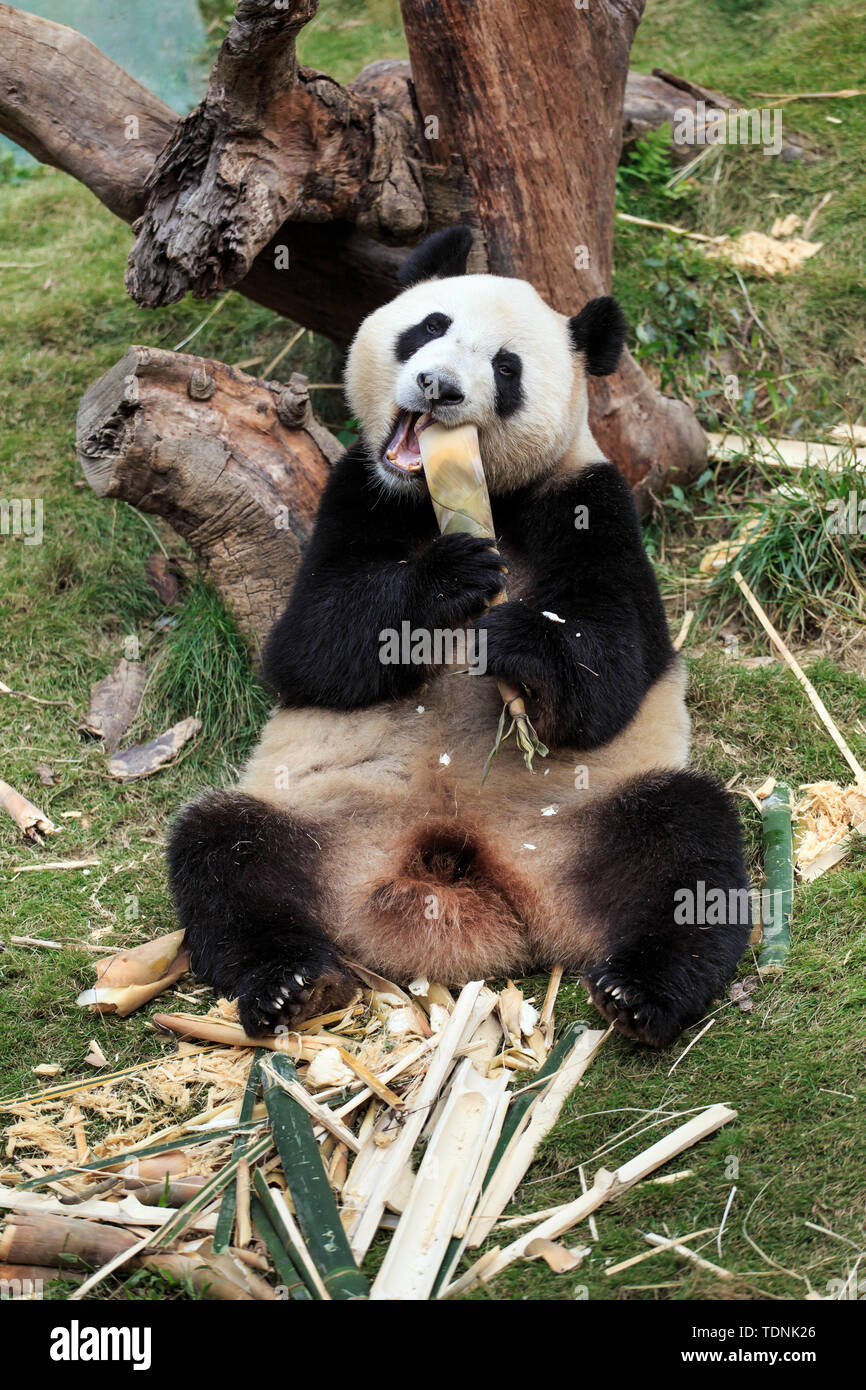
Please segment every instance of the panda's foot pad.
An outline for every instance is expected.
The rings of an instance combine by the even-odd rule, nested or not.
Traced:
[[[310,1018],[347,1006],[359,989],[359,981],[338,966],[315,978],[308,978],[298,971],[270,969],[247,981],[237,1000],[241,1021],[247,1036],[258,1037],[273,1033],[279,1028],[295,1028]]]
[[[642,985],[620,973],[615,965],[603,964],[588,971],[584,977],[591,1001],[604,1017],[624,1035],[651,1046],[660,1047],[672,1041],[682,1029],[683,1024],[676,1015],[669,1001],[654,996]]]

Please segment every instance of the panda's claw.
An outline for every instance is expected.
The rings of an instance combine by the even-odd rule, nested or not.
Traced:
[[[607,964],[587,971],[585,979],[591,1000],[607,1020],[626,1036],[652,1046],[663,1046],[673,1040],[684,1026],[669,1001],[661,997],[655,999],[642,984],[621,977]]]
[[[263,965],[256,970],[254,976],[248,976],[237,996],[241,1022],[249,1037],[258,1037],[272,1033],[279,1027],[296,1027],[307,1018],[348,1003],[357,988],[357,980],[337,963],[317,977],[304,976],[299,972],[278,967]]]

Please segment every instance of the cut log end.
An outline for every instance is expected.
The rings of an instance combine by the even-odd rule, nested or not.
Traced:
[[[143,511],[162,516],[189,543],[203,569],[232,610],[252,645],[261,643],[286,602],[330,466],[343,450],[337,440],[313,417],[304,378],[295,373],[289,385],[262,382],[220,362],[136,345],[85,393],[78,413],[77,452],[86,478],[99,497],[119,497]]]

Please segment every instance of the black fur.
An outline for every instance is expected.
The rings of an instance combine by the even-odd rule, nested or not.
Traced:
[[[551,745],[572,744],[587,750],[606,743],[634,717],[649,687],[671,662],[673,651],[655,576],[645,552],[631,491],[614,465],[603,462],[585,469],[569,486],[539,494],[530,488],[493,504],[497,533],[530,567],[534,577],[531,595],[524,602],[510,601],[495,607],[476,624],[487,633],[487,671],[506,680],[529,685],[534,698],[533,713],[543,739]],[[564,623],[542,616],[551,611]],[[576,522],[586,520],[586,529],[576,529]]]
[[[524,395],[521,383],[522,365],[520,358],[517,354],[505,349],[500,349],[492,359],[495,387],[495,411],[500,418],[506,418],[515,412],[523,404]]]
[[[395,347],[395,357],[401,363],[405,363],[422,347],[428,342],[444,336],[453,321],[444,313],[434,313],[428,315],[417,324],[406,329],[398,336]]]
[[[607,296],[596,298],[588,302],[580,312],[569,320],[570,337],[574,350],[584,354],[586,370],[590,375],[608,375],[616,370],[627,336],[627,324],[622,310],[614,298]]]
[[[336,1008],[349,998],[358,982],[349,975],[318,923],[326,916],[319,865],[321,829],[315,830],[251,797],[231,792],[214,792],[185,807],[172,826],[168,847],[168,865],[171,890],[195,975],[229,997],[238,997],[241,1021],[248,1034],[258,1036],[308,1010],[312,996]]]
[[[497,535],[528,564],[534,575],[533,593],[523,602],[511,601],[494,608],[476,623],[486,634],[489,673],[531,687],[541,734],[549,744],[571,743],[589,749],[605,743],[634,717],[647,690],[672,659],[672,648],[655,577],[643,548],[639,524],[628,485],[613,465],[602,463],[585,470],[569,487],[540,494],[530,488],[492,502]],[[417,666],[381,663],[379,634],[408,620],[413,628],[454,628],[481,614],[502,583],[500,562],[483,540],[461,535],[438,536],[428,495],[383,492],[371,475],[362,446],[357,446],[337,465],[323,495],[314,534],[305,553],[288,607],[266,644],[262,671],[285,705],[351,709],[410,694],[425,677]],[[579,508],[586,508],[587,529],[576,529]],[[553,610],[564,624],[542,616]]]
[[[302,561],[289,604],[266,644],[262,672],[286,706],[318,705],[338,709],[358,708],[411,693],[425,678],[422,667],[384,664],[380,661],[380,631],[399,628],[406,619],[416,628],[456,628],[481,613],[502,586],[501,562],[484,540],[464,535],[439,536],[427,492],[409,496],[383,490],[371,474],[363,446],[357,445],[336,466],[323,495],[314,532]]]
[[[472,248],[473,234],[469,227],[462,224],[435,232],[429,236],[405,258],[398,273],[398,281],[406,288],[431,278],[446,278],[465,274],[469,254]]]
[[[586,979],[594,1003],[623,1033],[655,1046],[664,1045],[702,1017],[732,977],[749,938],[748,878],[743,856],[738,818],[730,796],[710,777],[690,769],[642,776],[627,784],[593,810],[591,847],[586,861],[581,856],[577,885],[607,926],[609,949],[605,958],[587,972]],[[725,922],[677,921],[683,890],[692,894],[698,907],[702,893],[722,889],[728,904]]]

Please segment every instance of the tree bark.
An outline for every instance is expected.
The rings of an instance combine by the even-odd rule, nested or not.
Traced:
[[[77,453],[87,479],[100,497],[119,497],[143,511],[161,515],[188,541],[202,568],[228,604],[253,646],[261,643],[284,607],[331,463],[342,453],[342,446],[313,418],[305,378],[295,373],[287,386],[259,381],[219,362],[153,348],[131,347],[121,361],[87,390],[78,413]]]
[[[612,264],[616,168],[622,141],[622,110],[630,46],[645,0],[595,0],[585,9],[576,8],[573,0],[548,0],[536,7],[503,6],[499,0],[401,0],[419,109],[428,134],[428,162],[443,164],[464,151],[491,272],[528,279],[557,310],[573,315],[592,297],[609,292]],[[591,379],[590,426],[603,451],[615,461],[633,486],[658,487],[669,468],[691,477],[706,462],[706,439],[691,410],[683,403],[659,396],[627,352],[613,377]]]
[[[213,70],[205,100],[181,122],[146,182],[147,205],[129,261],[126,285],[137,303],[153,306],[174,302],[189,291],[202,296],[240,281],[283,222],[347,221],[375,235],[413,241],[425,230],[427,217],[412,126],[402,114],[311,70],[298,68],[295,56],[296,34],[316,13],[319,0],[288,0],[280,9],[270,0],[241,0]]]

